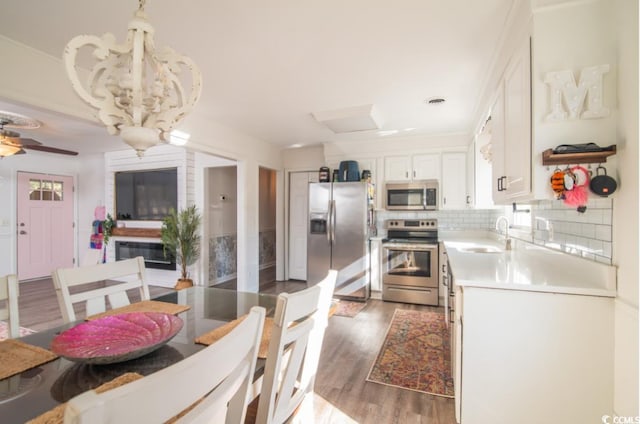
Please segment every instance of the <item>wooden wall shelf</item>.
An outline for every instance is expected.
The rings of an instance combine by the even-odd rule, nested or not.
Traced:
[[[542,154],[542,164],[545,165],[579,164],[590,163],[601,163],[606,162],[606,158],[612,155],[616,154],[616,146],[614,145],[611,150],[596,152],[570,153],[564,153],[560,154],[553,153],[553,149],[547,149]]]
[[[161,238],[161,228],[138,228],[116,227],[112,229],[112,236],[135,237],[157,238]]]

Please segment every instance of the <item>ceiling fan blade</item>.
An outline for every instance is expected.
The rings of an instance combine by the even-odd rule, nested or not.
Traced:
[[[41,151],[45,152],[61,154],[74,156],[78,155],[78,152],[50,147],[42,145],[23,145],[22,147],[26,149]]]
[[[33,139],[29,138],[22,138],[22,136],[19,140],[19,143],[23,146],[27,146],[42,145],[42,143]]]

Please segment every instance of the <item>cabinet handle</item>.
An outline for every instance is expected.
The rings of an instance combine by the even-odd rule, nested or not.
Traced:
[[[469,195],[467,195],[466,198],[466,203],[467,205],[471,203],[471,199]]]
[[[446,197],[443,197],[443,205],[446,205]]]
[[[405,174],[405,175],[408,180],[409,176],[409,171],[406,171]]]
[[[413,178],[416,178],[416,172],[417,171],[413,170]]]
[[[447,277],[443,277],[443,285],[444,287],[448,287],[448,279]]]
[[[502,176],[497,179],[497,190],[500,191],[505,191],[507,190],[504,184],[505,179],[506,181],[506,176]]]
[[[446,265],[444,264],[442,264],[442,272],[443,274],[446,273]]]

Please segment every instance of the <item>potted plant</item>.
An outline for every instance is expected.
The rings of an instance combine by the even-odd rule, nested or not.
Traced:
[[[201,221],[201,217],[195,205],[178,211],[177,213],[175,209],[171,208],[168,215],[164,218],[161,230],[161,239],[163,243],[163,251],[166,258],[169,253],[175,254],[176,262],[181,265],[181,276],[175,287],[178,290],[184,288],[193,286],[193,282],[189,277],[187,267],[192,265],[199,259],[200,251],[200,240],[199,229]]]

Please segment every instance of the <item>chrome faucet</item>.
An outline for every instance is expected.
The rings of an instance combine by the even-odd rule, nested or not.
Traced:
[[[509,221],[507,217],[505,216],[499,216],[496,221],[495,228],[498,232],[500,235],[500,224],[503,220],[505,224],[504,226],[505,248],[505,250],[511,250],[511,240],[509,236]]]

